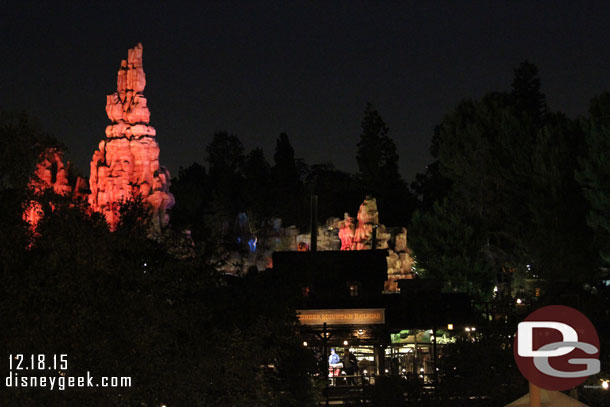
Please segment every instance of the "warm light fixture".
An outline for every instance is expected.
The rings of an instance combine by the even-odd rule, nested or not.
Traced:
[[[465,327],[465,331],[468,332],[472,331],[471,330],[470,327]]]
[[[347,346],[348,345],[348,341],[346,340],[344,340],[343,343],[344,346]]]
[[[304,341],[303,344],[304,347],[307,347],[308,345],[307,341]]]
[[[447,326],[448,331],[449,330],[453,330],[454,329],[454,325],[451,323],[450,322]]]
[[[601,385],[604,390],[608,390],[610,386],[609,381],[605,380],[603,380]]]

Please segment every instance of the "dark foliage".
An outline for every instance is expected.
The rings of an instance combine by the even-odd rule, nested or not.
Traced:
[[[366,194],[376,198],[381,217],[380,221],[388,225],[404,225],[408,223],[412,212],[415,207],[415,198],[400,174],[398,168],[398,156],[394,142],[388,135],[389,129],[379,114],[369,102],[366,107],[362,124],[362,132],[358,143],[357,160],[362,187]]]
[[[466,100],[460,103],[453,112],[445,117],[435,134],[431,151],[436,160],[414,186],[422,198],[421,210],[414,216],[410,234],[410,242],[418,259],[418,265],[432,275],[446,279],[448,287],[468,290],[488,299],[492,285],[509,284],[516,272],[521,272],[529,278],[562,279],[577,281],[593,281],[596,266],[590,253],[595,250],[590,230],[585,222],[587,207],[579,185],[575,180],[578,158],[584,151],[584,136],[579,124],[560,114],[548,112],[535,65],[525,62],[516,69],[511,93],[489,93],[479,101]]]
[[[587,223],[595,231],[595,237],[599,250],[600,265],[607,267],[610,263],[610,223],[608,215],[610,211],[610,164],[608,157],[610,150],[610,93],[606,92],[594,98],[591,103],[590,110],[590,118],[584,122],[584,126],[586,137],[586,148],[580,159],[580,167],[577,173],[577,178],[589,206],[589,211],[587,215]]]
[[[0,340],[4,354],[25,354],[68,354],[67,376],[125,376],[131,378],[131,388],[92,388],[57,391],[13,388],[0,392],[0,405],[47,406],[157,406],[161,404],[197,406],[309,405],[312,397],[307,376],[309,358],[297,338],[293,309],[278,287],[269,283],[265,276],[252,276],[247,286],[228,282],[215,270],[213,245],[196,244],[171,231],[152,239],[148,238],[147,209],[138,199],[122,206],[120,221],[115,232],[110,232],[103,217],[90,211],[85,203],[46,192],[39,198],[45,212],[32,245],[28,245],[32,236],[21,219],[22,194],[4,188],[0,218],[2,227],[0,306],[2,325]],[[195,166],[183,173],[182,191],[205,191],[205,172]],[[39,374],[58,377],[57,371],[45,371]],[[6,362],[1,368],[3,378],[8,375]],[[202,201],[193,200],[192,206],[202,205]]]

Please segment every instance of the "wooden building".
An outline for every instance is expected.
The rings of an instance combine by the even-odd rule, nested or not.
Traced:
[[[386,251],[382,250],[362,251],[278,252],[273,254],[273,276],[300,297],[297,303],[297,311],[302,327],[301,331],[304,343],[318,353],[322,364],[326,362],[331,346],[341,355],[344,349],[349,349],[357,356],[360,373],[367,375],[397,374],[432,381],[436,375],[436,361],[441,354],[443,345],[452,341],[457,333],[462,333],[466,330],[476,329],[475,316],[468,296],[464,294],[441,292],[441,285],[439,281],[421,279],[399,280],[400,293],[383,293],[384,283],[387,279]]]

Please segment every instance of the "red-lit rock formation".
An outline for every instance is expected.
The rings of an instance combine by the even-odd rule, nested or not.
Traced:
[[[377,207],[376,199],[367,196],[361,205],[358,212],[357,217],[358,223],[354,233],[352,248],[352,250],[364,250],[372,248],[372,244],[373,228],[376,228],[376,245],[375,249],[385,249],[388,247],[387,243],[391,236],[387,232],[385,226],[379,224],[379,217]]]
[[[341,242],[341,250],[355,250],[355,246],[354,242],[355,232],[356,227],[354,223],[354,218],[350,217],[348,213],[344,213],[344,220],[340,224],[338,235]]]
[[[34,197],[38,197],[47,190],[52,189],[56,194],[65,195],[72,193],[72,189],[68,183],[68,166],[63,163],[61,152],[56,149],[52,148],[46,150],[40,156],[35,171],[28,184],[28,188]],[[35,231],[37,224],[44,215],[42,205],[35,199],[28,201],[24,206],[23,219],[28,223],[33,231]]]
[[[117,92],[107,96],[106,112],[112,123],[106,129],[106,139],[99,142],[99,149],[94,152],[91,165],[89,202],[93,209],[104,214],[111,228],[115,227],[118,221],[118,210],[121,203],[139,195],[152,206],[153,212],[152,226],[158,230],[169,222],[168,211],[174,204],[174,196],[169,192],[170,178],[168,170],[159,164],[159,147],[155,138],[156,130],[149,125],[150,115],[146,99],[142,93],[146,84],[145,74],[142,65],[142,44],[138,45],[128,51],[128,59],[121,62],[117,79]]]
[[[52,148],[45,151],[40,157],[35,170],[34,175],[30,180],[28,186],[32,191],[38,194],[51,187],[55,193],[63,195],[70,193],[72,189],[68,183],[68,168],[69,164],[65,165],[62,159],[62,154],[56,149]]]
[[[408,279],[413,278],[412,268],[414,264],[414,260],[411,256],[411,251],[407,245],[407,232],[406,228],[401,228],[400,232],[395,235],[394,242],[394,246],[393,250],[388,250],[387,264],[388,266],[388,279],[385,283],[384,291],[398,291],[398,280],[403,279]]]
[[[373,243],[373,231],[376,227],[376,240],[375,249],[386,249],[388,253],[387,261],[388,269],[388,279],[383,290],[393,292],[398,291],[398,280],[412,278],[413,276],[411,269],[414,263],[410,250],[407,245],[407,228],[402,228],[395,235],[393,248],[387,246],[391,236],[384,225],[379,225],[379,215],[375,198],[367,197],[361,205],[358,212],[356,226],[353,219],[346,213],[343,221],[339,223],[339,237],[341,241],[341,250],[371,250]]]

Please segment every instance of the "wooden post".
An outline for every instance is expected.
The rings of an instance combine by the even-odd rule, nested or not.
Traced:
[[[435,325],[433,328],[433,369],[434,369],[433,373],[433,377],[435,386],[438,386],[438,376],[437,361],[438,357],[437,352],[437,330]]]
[[[318,231],[317,227],[318,205],[318,196],[312,193],[311,198],[311,222],[310,245],[310,252],[317,252],[317,237]]]
[[[332,380],[328,378],[329,370],[329,364],[328,345],[327,324],[325,321],[323,324],[323,342],[324,364],[323,362],[324,369],[324,373],[326,384],[326,406],[330,405],[329,404],[329,381]]]
[[[540,388],[529,382],[529,406],[532,407],[541,407],[541,401]]]
[[[419,361],[417,335],[418,330],[413,330],[415,331],[414,338],[414,343],[413,364],[413,372],[414,378],[417,382],[418,378],[419,370]]]

